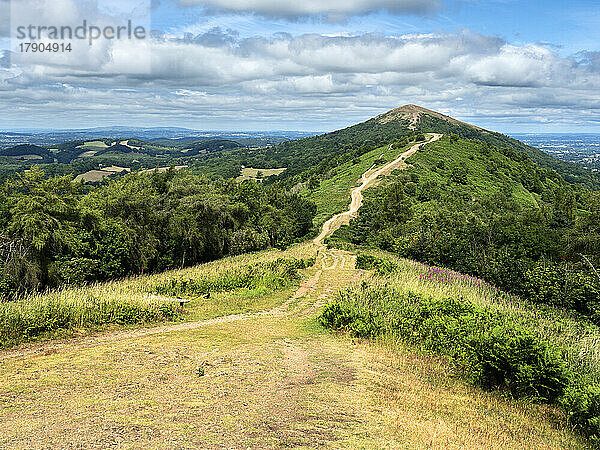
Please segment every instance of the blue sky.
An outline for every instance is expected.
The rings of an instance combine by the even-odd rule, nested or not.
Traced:
[[[118,125],[145,126],[183,126],[197,129],[248,130],[277,129],[327,131],[352,124],[410,102],[440,111],[493,130],[505,132],[600,132],[600,1],[354,0],[305,1],[249,0],[153,0],[145,18],[157,34],[143,42],[102,41],[68,55],[47,55],[21,60],[13,55],[9,66],[6,49],[0,73],[0,128],[50,127],[63,128]],[[25,9],[28,19],[42,23],[40,17],[69,17],[76,25],[84,18],[91,22],[109,19],[115,0],[41,0],[46,10]],[[141,11],[152,0],[123,0],[116,3]],[[16,25],[13,6],[13,24],[1,26],[4,49],[11,48],[7,31]]]

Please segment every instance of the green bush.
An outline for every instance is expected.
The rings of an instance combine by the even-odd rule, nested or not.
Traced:
[[[380,258],[372,255],[362,254],[357,255],[356,266],[357,269],[370,270],[375,269],[377,273],[383,275],[388,274],[394,272],[398,269],[398,265],[388,258]]]
[[[0,262],[0,303],[4,299],[11,299],[16,293],[16,289],[14,281],[10,277],[5,271],[3,266]]]
[[[594,319],[594,314],[600,305],[599,286],[596,278],[590,274],[571,270],[564,265],[538,263],[525,273],[525,284],[524,289],[528,298],[534,302],[554,305],[569,309],[573,309]]]
[[[561,395],[567,384],[569,375],[559,350],[552,348],[547,342],[541,342],[527,329],[515,326],[500,313],[486,310],[472,304],[452,299],[434,300],[411,293],[383,292],[366,287],[354,297],[349,291],[340,295],[340,299],[326,306],[320,318],[321,324],[328,328],[347,331],[357,337],[375,337],[386,334],[397,337],[424,350],[448,356],[476,384],[487,389],[499,389],[516,398],[528,398],[540,401],[553,401]]]
[[[69,258],[64,257],[50,264],[49,269],[49,275],[54,285],[66,284],[71,285],[85,284],[94,280],[99,276],[97,274],[99,265],[97,261],[89,258],[81,258],[77,257]]]
[[[491,330],[471,336],[467,344],[470,348],[470,354],[469,363],[474,382],[478,385],[488,389],[507,389],[515,398],[528,397],[550,402],[555,401],[562,393],[567,385],[568,377],[568,372],[560,351],[551,347],[545,342],[540,342],[537,337],[525,329],[508,326],[496,326]]]
[[[578,428],[585,434],[596,447],[600,447],[600,386],[596,385],[581,383],[574,383],[567,388],[564,395],[559,401],[567,413],[568,422]]]

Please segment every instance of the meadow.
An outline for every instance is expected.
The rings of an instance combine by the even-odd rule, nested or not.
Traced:
[[[264,294],[298,284],[301,277],[300,270],[313,264],[314,248],[307,244],[290,247],[287,251],[272,250],[226,258],[216,261],[180,270],[173,270],[158,274],[137,276],[104,283],[95,283],[85,286],[66,286],[58,289],[26,296],[11,302],[0,303],[0,347],[8,347],[24,342],[66,335],[79,334],[112,326],[139,325],[181,320],[199,320],[223,315],[262,310],[273,305],[264,301]],[[182,310],[179,306],[178,297],[191,300]]]
[[[245,167],[241,169],[241,175],[237,179],[240,181],[249,180],[258,181],[262,181],[262,179],[270,177],[279,175],[285,172],[286,168],[268,169],[260,169],[249,167]]]

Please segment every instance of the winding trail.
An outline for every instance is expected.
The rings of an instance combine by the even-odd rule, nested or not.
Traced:
[[[30,357],[53,353],[63,350],[81,349],[108,343],[129,340],[169,332],[177,332],[193,330],[214,325],[222,324],[262,317],[280,317],[290,314],[290,305],[312,293],[316,290],[321,276],[324,272],[353,267],[349,262],[355,257],[348,252],[335,249],[327,249],[323,244],[323,239],[337,230],[342,224],[347,223],[356,216],[363,202],[363,191],[380,176],[389,174],[396,169],[407,167],[405,160],[425,145],[440,139],[442,134],[433,134],[428,141],[415,144],[408,150],[392,161],[375,170],[375,165],[371,166],[361,177],[359,186],[351,190],[351,202],[347,211],[335,215],[323,224],[321,234],[312,242],[319,247],[317,265],[321,265],[313,276],[303,281],[296,292],[282,304],[271,309],[258,312],[228,315],[205,320],[130,330],[123,330],[98,333],[92,336],[31,344],[26,345],[22,348],[16,350],[0,351],[0,360]],[[313,311],[325,303],[326,296],[320,296],[316,302],[304,311]],[[331,293],[331,288],[326,290]]]
[[[351,191],[351,202],[347,211],[335,215],[324,223],[320,235],[312,241],[318,245],[322,244],[323,239],[339,229],[342,224],[347,224],[351,218],[356,217],[358,211],[362,205],[363,200],[363,196],[362,192],[374,181],[380,176],[385,175],[389,175],[393,170],[405,167],[407,166],[405,160],[411,156],[424,146],[440,139],[444,135],[440,134],[432,134],[429,140],[425,142],[415,144],[410,149],[403,153],[394,160],[375,170],[373,165],[364,173],[359,181],[362,183]],[[392,145],[390,144],[390,151]]]

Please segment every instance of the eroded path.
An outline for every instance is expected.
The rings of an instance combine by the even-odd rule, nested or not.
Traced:
[[[359,181],[361,184],[357,187],[351,190],[351,202],[347,211],[335,215],[324,223],[320,235],[313,241],[317,244],[321,244],[324,238],[328,236],[344,224],[348,224],[351,218],[355,217],[363,202],[363,196],[362,192],[371,185],[379,177],[383,175],[389,175],[392,171],[407,167],[405,160],[411,156],[424,146],[440,139],[444,135],[438,134],[431,134],[431,137],[425,142],[418,143],[414,145],[408,150],[400,155],[392,161],[377,169],[372,167],[364,173]]]
[[[234,315],[196,322],[100,334],[91,338],[42,344],[3,353],[0,358],[0,448],[384,448],[524,448],[522,443],[537,442],[550,432],[542,419],[511,420],[524,414],[509,403],[480,394],[451,380],[440,364],[430,358],[398,354],[378,346],[323,332],[312,319],[332,294],[368,275],[356,269],[352,253],[326,249],[321,241],[361,207],[363,189],[377,177],[403,165],[406,158],[420,147],[421,143],[382,168],[369,170],[361,179],[361,185],[353,190],[350,210],[331,221],[315,241],[319,258],[299,288],[276,307],[260,313]]]

